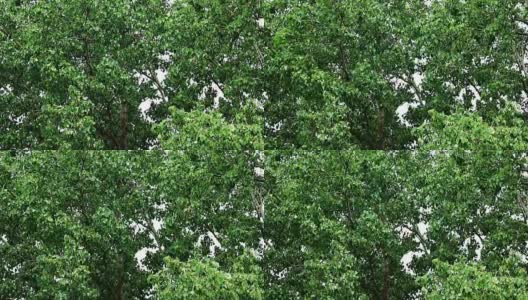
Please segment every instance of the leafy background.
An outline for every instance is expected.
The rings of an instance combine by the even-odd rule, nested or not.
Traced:
[[[0,299],[527,299],[528,181],[527,75],[528,15],[526,2],[509,0],[352,0],[172,0],[58,0],[48,1],[0,0],[0,277]]]

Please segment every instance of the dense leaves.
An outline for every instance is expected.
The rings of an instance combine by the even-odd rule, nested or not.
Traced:
[[[509,261],[496,272],[490,272],[483,267],[476,264],[464,265],[466,264],[458,263],[451,265],[436,261],[434,276],[428,278],[424,277],[425,286],[424,290],[426,299],[527,299],[526,274],[526,270],[516,265],[515,260]]]
[[[20,148],[51,149],[64,148],[145,149],[157,143],[152,127],[171,115],[169,107],[188,112],[214,110],[230,122],[250,103],[262,107],[266,112],[254,112],[265,116],[259,122],[266,136],[265,147],[270,150],[294,148],[319,149],[405,149],[417,138],[408,127],[417,127],[431,118],[427,111],[434,110],[448,115],[457,111],[473,112],[489,122],[510,102],[525,104],[527,95],[525,55],[528,44],[527,8],[525,2],[483,0],[403,1],[399,0],[325,1],[199,1],[183,0],[167,2],[159,0],[125,1],[21,1],[3,0],[0,29],[0,99],[2,103],[0,145],[1,149]]]
[[[204,261],[193,259],[185,263],[175,260],[166,259],[167,267],[151,278],[156,283],[154,289],[159,299],[262,299],[263,294],[259,269],[250,263],[248,267],[244,267],[243,262],[236,264],[231,272],[225,272],[219,269],[219,264],[206,258]]]
[[[526,299],[528,240],[528,80],[528,7],[525,1],[505,0],[353,0],[172,0],[52,0],[46,1],[0,0],[0,150],[0,206],[0,299]]]
[[[65,298],[137,298],[145,295],[146,273],[139,268],[134,257],[139,250],[150,245],[148,232],[136,230],[132,224],[150,222],[152,218],[149,207],[154,205],[143,191],[137,189],[147,189],[151,174],[145,166],[155,157],[154,153],[148,157],[140,153],[102,152],[50,152],[3,154],[2,159],[3,172],[2,181],[2,195],[0,221],[1,225],[2,279],[0,290],[4,298],[32,298],[41,299],[63,294]]]

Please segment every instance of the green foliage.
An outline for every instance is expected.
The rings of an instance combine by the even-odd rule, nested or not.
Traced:
[[[384,297],[401,298],[413,293],[414,284],[411,277],[404,272],[400,263],[401,256],[417,247],[411,239],[400,239],[397,227],[418,212],[411,210],[413,202],[398,201],[399,168],[392,168],[400,163],[399,158],[383,152],[341,151],[296,151],[289,153],[275,151],[269,152],[266,177],[269,193],[267,201],[267,228],[273,228],[266,232],[273,243],[266,255],[274,274],[269,278],[277,286],[270,290],[276,298],[358,298],[364,295],[375,299]],[[341,262],[341,266],[336,269],[335,261]],[[316,261],[320,269],[313,269]],[[398,285],[398,289],[390,288]],[[321,285],[315,286],[314,281]]]
[[[64,253],[58,255],[38,256],[36,259],[35,271],[41,273],[37,280],[38,291],[34,296],[35,299],[47,299],[51,298],[58,299],[69,299],[73,298],[80,299],[97,299],[99,292],[90,285],[90,271],[87,264],[90,254],[79,245],[75,245],[75,241],[66,235],[65,240]]]
[[[1,58],[0,95],[1,112],[0,125],[0,148],[5,149],[17,148],[56,149],[65,143],[77,149],[103,148],[107,149],[144,148],[148,145],[150,126],[139,114],[139,104],[146,98],[155,97],[155,89],[148,83],[138,83],[137,74],[152,72],[157,69],[160,62],[156,39],[159,34],[156,23],[163,14],[164,8],[158,1],[88,1],[84,0],[68,1],[21,1],[3,0],[0,18],[0,54]]]
[[[373,1],[272,1],[275,14],[270,16],[273,45],[270,50],[272,54],[267,66],[268,81],[273,85],[268,89],[269,97],[266,108],[268,118],[266,126],[268,149],[296,148],[339,149],[357,148],[373,149],[400,148],[406,141],[403,125],[399,123],[395,108],[413,98],[407,89],[399,90],[392,84],[390,79],[412,74],[412,60],[404,44],[396,42],[400,38],[407,39],[402,33],[408,26],[413,14],[399,1]],[[272,129],[276,124],[280,124],[281,130]],[[411,1],[419,7],[419,1]],[[394,14],[395,9],[402,14]]]
[[[258,1],[182,0],[171,2],[158,0],[124,1],[25,1],[3,0],[0,29],[0,112],[0,148],[145,149],[157,144],[152,128],[173,117],[169,107],[188,113],[212,111],[229,123],[255,102],[267,112],[258,122],[266,138],[264,143],[267,149],[406,149],[416,140],[411,129],[431,120],[430,109],[445,114],[472,112],[491,124],[510,101],[522,104],[527,93],[525,55],[528,43],[526,29],[528,17],[526,4],[520,1],[469,0],[413,1],[392,0],[332,1]],[[397,109],[413,103],[403,123]],[[139,105],[146,101],[152,104],[144,114]]]
[[[528,154],[527,102],[528,6],[523,0],[312,0],[134,0],[0,0],[0,150],[0,191],[0,299],[302,299],[526,299],[528,221]],[[147,150],[151,151],[96,151],[95,150]]]
[[[451,113],[460,108],[467,110],[475,109],[477,113],[487,119],[492,118],[504,105],[507,101],[519,101],[526,90],[526,82],[523,73],[524,64],[521,59],[524,55],[527,43],[526,32],[522,24],[526,22],[526,3],[519,1],[472,0],[468,1],[450,0],[434,1],[417,23],[419,27],[414,36],[420,53],[417,57],[422,60],[418,67],[424,76],[420,91],[422,104],[413,114],[411,118],[418,122],[428,118],[425,113],[432,109],[445,113]]]
[[[65,151],[53,152],[30,152],[6,153],[1,156],[2,175],[0,183],[0,238],[0,251],[2,259],[0,294],[6,299],[48,299],[53,296],[59,299],[87,299],[119,297],[141,298],[146,295],[146,275],[135,262],[134,254],[142,248],[152,246],[148,231],[137,231],[132,224],[150,222],[154,218],[151,206],[156,205],[147,198],[149,182],[154,182],[153,172],[147,166],[157,159],[157,154],[114,152]]]
[[[481,265],[473,263],[456,263],[451,265],[440,261],[435,261],[435,268],[432,274],[421,278],[425,287],[423,291],[425,299],[524,299],[528,299],[526,274],[526,270],[511,261],[507,265],[503,266],[497,271],[490,271]]]
[[[191,259],[186,262],[182,262],[176,259],[165,258],[165,268],[151,278],[154,283],[154,292],[159,300],[169,299],[263,299],[262,281],[262,277],[260,269],[250,261],[250,258],[246,257],[245,262],[243,260],[234,264],[228,272],[223,271],[220,267],[218,263],[210,259]]]
[[[262,119],[260,116],[261,112],[255,105],[250,103],[246,105],[234,116],[231,122],[225,119],[222,114],[214,111],[208,112],[195,111],[187,112],[171,107],[171,117],[163,121],[155,130],[160,133],[159,138],[164,149],[174,149],[192,151],[204,150],[225,151],[258,150],[264,147],[262,127],[261,125]]]
[[[160,37],[164,52],[170,54],[171,60],[166,66],[167,74],[165,94],[168,98],[168,102],[160,104],[159,111],[164,114],[159,115],[159,120],[166,118],[166,108],[172,106],[187,111],[215,107],[215,98],[220,99],[217,109],[229,120],[246,104],[255,100],[263,101],[264,87],[260,79],[266,53],[267,39],[264,32],[257,27],[256,19],[261,13],[261,0],[236,0],[232,1],[214,0],[181,0],[175,1],[163,22],[163,33]]]
[[[476,150],[501,151],[522,151],[528,148],[528,138],[526,124],[525,120],[521,117],[518,110],[510,105],[490,121],[486,122],[481,116],[471,113],[458,112],[451,115],[447,115],[433,111],[430,112],[431,116],[431,120],[427,123],[416,129],[418,136],[419,149],[424,150],[438,150],[442,149],[453,150]]]

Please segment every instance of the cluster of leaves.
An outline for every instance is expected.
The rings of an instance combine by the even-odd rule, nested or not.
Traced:
[[[527,299],[528,181],[527,69],[528,37],[528,6],[519,0],[312,0],[115,0],[0,0],[0,150],[0,193],[0,299]],[[100,151],[96,150],[149,150],[153,151]]]
[[[59,148],[92,149],[145,149],[159,144],[155,128],[172,114],[172,110],[195,113],[211,112],[233,124],[247,107],[256,104],[259,109],[245,112],[262,128],[266,149],[406,149],[417,137],[412,128],[432,119],[428,111],[450,114],[460,111],[471,112],[489,123],[510,103],[524,104],[527,95],[526,68],[528,9],[523,1],[470,0],[414,1],[391,0],[333,1],[259,1],[184,0],[172,1],[153,0],[131,1],[30,1],[2,0],[0,31],[0,148],[5,149],[55,149]],[[402,107],[409,108],[402,121]]]
[[[222,271],[218,263],[210,259],[191,259],[184,263],[175,259],[166,258],[166,267],[152,278],[155,283],[154,288],[158,299],[235,299],[263,299],[261,272],[258,266],[249,262],[248,266],[244,266],[244,262],[237,262],[229,272]]]
[[[422,278],[428,288],[424,290],[427,299],[528,299],[528,291],[526,270],[516,264],[514,260],[510,260],[496,271],[489,271],[485,268],[476,264],[472,264],[456,263],[451,265],[439,261],[435,261],[435,272],[433,276]]]
[[[249,150],[229,151],[209,149],[125,152],[109,151],[38,151],[4,152],[1,157],[0,188],[0,249],[2,260],[0,292],[5,298],[141,299],[154,296],[160,299],[224,298],[229,299],[316,299],[406,299],[420,294],[437,300],[446,291],[459,295],[460,284],[469,298],[477,292],[471,288],[476,280],[492,300],[503,289],[523,289],[525,261],[517,261],[514,274],[500,275],[509,257],[527,256],[528,217],[525,169],[527,156],[523,151],[499,150],[459,150],[456,138],[451,145],[455,150],[433,151],[271,151]],[[176,134],[182,146],[193,147],[196,132],[183,130]],[[508,142],[500,130],[488,132],[477,127],[472,136],[484,140],[497,131],[503,141]],[[453,115],[444,120],[460,127],[467,123],[463,116]],[[433,140],[440,133],[429,127],[426,140]],[[519,138],[511,134],[510,144]],[[491,281],[493,287],[480,281]],[[169,138],[166,145],[173,145]]]

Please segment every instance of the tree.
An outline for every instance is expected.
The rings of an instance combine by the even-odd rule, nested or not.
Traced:
[[[156,197],[152,185],[154,178],[150,165],[158,159],[158,153],[142,153],[73,151],[45,152],[25,152],[3,153],[1,158],[2,174],[0,185],[0,238],[0,251],[2,258],[0,293],[6,299],[42,299],[52,297],[63,299],[93,299],[97,298],[116,299],[141,299],[147,295],[148,289],[146,278],[147,273],[136,263],[135,255],[140,249],[153,247],[149,223],[156,217],[153,213]]]
[[[420,14],[423,4],[418,1],[374,1],[274,1],[271,18],[272,44],[266,70],[271,85],[267,91],[269,97],[266,108],[267,118],[266,128],[268,148],[273,149],[297,148],[346,149],[350,148],[373,149],[398,149],[403,147],[407,141],[405,126],[399,122],[396,110],[400,105],[412,99],[412,87],[400,88],[392,81],[412,75],[414,54],[409,46],[407,30],[412,28],[412,19]]]
[[[135,1],[65,0],[44,1],[0,0],[0,150],[0,191],[0,298],[4,299],[283,299],[364,299],[523,298],[528,238],[528,149],[526,65],[528,13],[526,2],[510,0],[384,0],[287,0],[139,0]]]
[[[149,81],[139,81],[138,75],[151,74],[161,65],[157,40],[160,34],[157,24],[167,8],[160,2],[147,0],[131,2],[127,1],[16,1],[4,0],[2,4],[0,31],[0,51],[1,55],[0,96],[2,108],[0,112],[0,148],[5,149],[56,149],[65,146],[80,149],[139,149],[148,147],[148,139],[152,137],[149,123],[141,116],[139,104],[146,99],[156,97],[156,91]]]
[[[430,7],[418,21],[419,27],[413,38],[417,44],[419,63],[417,69],[423,77],[419,91],[422,105],[411,111],[409,118],[412,123],[419,125],[424,119],[428,119],[427,112],[432,109],[443,113],[450,114],[461,108],[475,111],[488,121],[494,117],[508,101],[522,103],[527,91],[524,57],[527,49],[526,20],[526,4],[521,1],[499,1],[477,0],[465,1],[433,1]]]
[[[412,294],[416,287],[411,276],[405,272],[400,262],[402,255],[417,248],[417,244],[410,238],[400,238],[398,228],[418,212],[414,210],[413,202],[400,200],[398,175],[407,155],[400,157],[396,153],[352,151],[296,151],[290,152],[276,151],[268,156],[267,171],[268,197],[266,201],[267,209],[267,228],[273,228],[267,232],[270,248],[265,256],[270,268],[269,275],[271,297],[288,298],[318,298],[314,295],[330,298],[358,298],[364,295],[374,299],[402,299]]]

